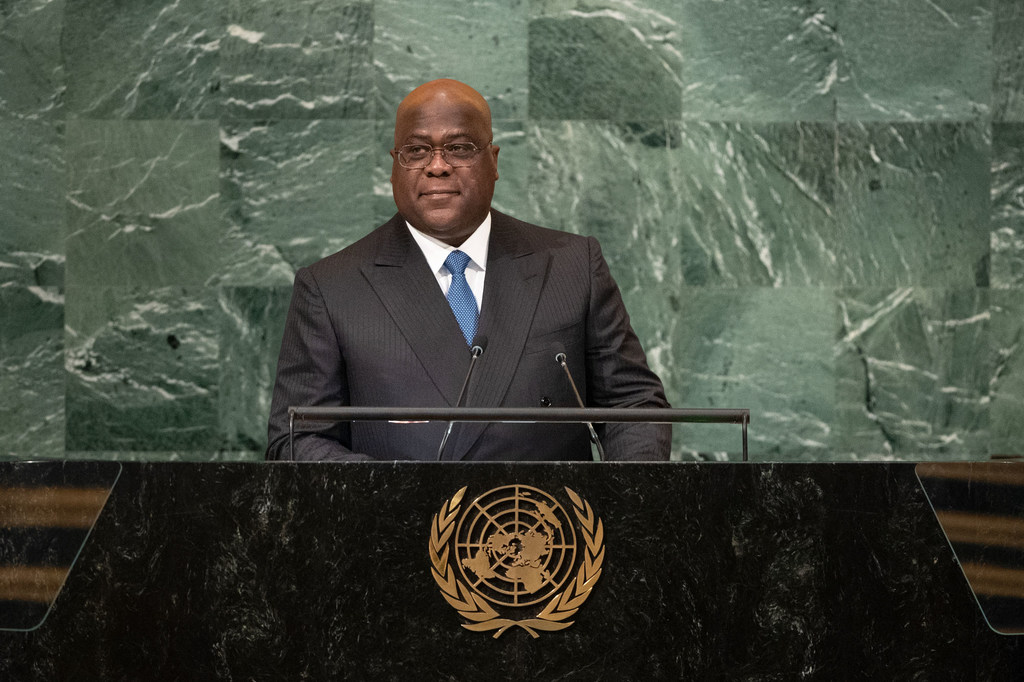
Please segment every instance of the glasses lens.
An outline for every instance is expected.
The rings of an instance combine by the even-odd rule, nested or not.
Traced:
[[[452,143],[444,145],[443,150],[443,155],[449,163],[470,161],[475,155],[478,149],[473,143]]]
[[[398,150],[399,161],[402,166],[409,168],[424,168],[430,164],[435,151],[440,151],[445,162],[454,167],[461,167],[471,165],[475,157],[480,150],[474,143],[449,143],[439,148],[435,148],[428,145],[405,145]]]
[[[399,159],[402,165],[412,167],[423,167],[427,165],[432,155],[432,150],[430,146],[422,145],[406,145],[399,150]]]

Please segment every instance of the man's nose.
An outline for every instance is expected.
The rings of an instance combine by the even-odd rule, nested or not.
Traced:
[[[448,164],[443,155],[443,149],[439,148],[431,149],[431,157],[426,169],[429,175],[440,175],[450,173],[452,167]]]

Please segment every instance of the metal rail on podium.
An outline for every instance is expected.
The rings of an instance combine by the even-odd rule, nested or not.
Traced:
[[[294,438],[296,422],[397,421],[488,422],[505,423],[705,423],[740,425],[742,434],[742,461],[748,461],[748,426],[750,419],[750,409],[606,408],[563,408],[559,407],[527,408],[505,407],[501,408],[447,407],[312,407],[290,406],[289,411],[289,457],[294,461]]]

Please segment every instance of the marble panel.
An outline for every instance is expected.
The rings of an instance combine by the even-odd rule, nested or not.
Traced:
[[[224,259],[221,244],[225,231],[218,208],[219,189],[218,182],[217,125],[212,122],[139,121],[95,121],[77,120],[68,122],[69,209],[67,250],[69,286],[117,285],[132,286],[199,285],[208,282],[222,271]]]
[[[223,316],[214,289],[169,287],[158,289],[138,289],[78,286],[69,291],[66,321],[67,423],[67,450],[72,451],[209,451],[218,449],[218,382],[221,370],[220,337]]]
[[[578,8],[554,3],[535,2],[536,8],[529,23],[529,115],[536,119],[640,121],[678,119],[682,110],[683,85],[680,75],[682,60],[676,4],[661,1],[648,3],[617,2],[579,3]]]
[[[531,127],[527,136],[535,159],[530,180],[531,218],[544,225],[599,237],[621,287],[627,292],[655,285],[667,291],[700,285],[757,286],[829,285],[835,281],[833,135],[831,127],[823,124],[748,125],[686,122],[681,124],[566,123]]]
[[[232,285],[291,286],[295,270],[346,246],[373,229],[373,167],[378,157],[388,158],[385,150],[376,145],[372,121],[332,120],[297,121],[289,120],[252,124],[244,122],[224,123],[221,133],[221,206],[226,214],[228,263],[219,282]]]
[[[494,144],[500,147],[498,165],[499,177],[492,202],[492,208],[521,219],[527,219],[530,214],[529,183],[535,168],[535,163],[529,143],[525,124],[518,122],[506,122],[498,121],[493,126]]]
[[[65,23],[61,44],[67,77],[66,106],[69,116],[101,119],[216,118],[220,104],[220,82],[217,74],[218,54],[224,34],[224,22],[220,0],[138,0],[127,3],[120,0],[66,0]]]
[[[255,3],[242,0],[224,0],[227,25],[220,47],[221,90],[224,116],[236,119],[370,118],[373,114],[372,75],[373,3],[348,0],[299,0]]]
[[[64,124],[38,121],[0,120],[0,147],[3,151],[0,166],[0,256],[0,283],[15,282],[30,285],[62,288],[64,283],[64,256],[66,171],[63,153]]]
[[[994,373],[990,331],[989,289],[982,289],[864,288],[839,291],[836,354],[837,412],[834,443],[837,454],[850,453],[859,458],[885,458],[935,460],[981,459],[988,457],[991,390]]]
[[[142,451],[122,450],[68,451],[63,458],[69,461],[84,461],[88,462],[103,461],[134,462],[193,462],[197,463],[220,462],[265,462],[265,451],[253,451],[222,449],[219,450],[174,450],[168,451],[148,450]]]
[[[991,286],[996,287],[1018,287],[1024,285],[1024,123],[993,124],[991,180],[991,271]]]
[[[680,0],[681,17],[679,25],[683,88],[682,114],[685,118],[701,120],[784,121],[828,121],[834,118],[842,43],[839,36],[835,1],[812,3],[801,0],[759,0],[735,3],[712,0]]]
[[[1024,42],[1021,38],[1024,33],[1024,5],[1018,0],[993,0],[994,27],[993,48],[994,71],[992,116],[994,121],[1007,121],[1024,122]]]
[[[519,0],[474,0],[446,6],[444,12],[439,12],[437,5],[411,0],[388,0],[374,5],[373,57],[376,70],[376,86],[379,105],[378,118],[391,119],[398,103],[416,86],[433,79],[445,77],[463,81],[475,88],[488,100],[494,119],[522,119],[527,111],[527,4]]]
[[[236,452],[258,452],[261,460],[266,447],[267,423],[281,340],[291,294],[291,287],[266,288],[262,287],[226,287],[219,290],[218,303],[222,312],[220,333],[218,394],[219,416],[218,421],[222,439],[221,449]]]
[[[890,0],[859,0],[839,3],[837,15],[842,47],[841,83],[838,89],[838,119],[844,121],[878,121],[969,120],[982,119],[989,115],[992,92],[992,49],[993,17],[990,0],[930,0],[926,2],[894,2]]]
[[[366,226],[365,232],[385,222],[395,215],[397,209],[394,201],[390,178],[393,162],[389,152],[394,146],[394,111],[388,118],[376,121],[374,125],[374,134],[376,141],[376,150],[380,150],[379,154],[373,154],[374,165],[372,173],[373,183],[373,191],[372,206],[373,217],[370,224]],[[501,159],[499,159],[499,173],[501,168]],[[496,133],[497,123],[493,129]],[[499,189],[496,185],[496,194]]]
[[[832,344],[834,305],[830,291],[814,288],[694,288],[660,292],[647,299],[628,302],[638,333],[650,340],[645,345],[652,368],[662,377],[670,402],[677,408],[750,408],[749,452],[751,461],[822,460],[831,458],[830,439],[835,410]],[[674,459],[740,459],[741,432],[738,426],[680,425],[674,429]]]
[[[1009,455],[1024,456],[1024,422],[1021,418],[1024,413],[1024,288],[994,290],[990,292],[992,319],[990,325],[994,368],[992,377],[990,414],[991,430],[990,455]]]
[[[64,433],[65,429],[63,352],[64,298],[57,288],[29,286],[16,283],[0,284],[0,420],[0,458],[61,458],[64,453]]]
[[[0,5],[0,118],[24,118],[35,119],[61,115],[65,82],[60,45],[66,0],[9,0]]]
[[[838,130],[838,174],[837,217],[839,225],[839,271],[842,285],[870,287],[903,286],[958,287],[989,286],[989,225],[990,139],[987,125],[971,123],[957,124],[842,124]]]

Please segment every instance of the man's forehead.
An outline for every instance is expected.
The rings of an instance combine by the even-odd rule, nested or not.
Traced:
[[[459,138],[468,138],[472,140],[484,136],[490,136],[489,120],[472,106],[466,106],[462,103],[437,102],[435,106],[428,105],[406,110],[400,113],[396,120],[395,137],[398,142],[413,139],[424,139],[448,141]]]
[[[489,119],[489,113],[468,101],[439,97],[419,103],[414,106],[406,106],[399,109],[396,118],[397,125],[427,125],[442,122],[446,124],[470,126],[486,123]]]
[[[453,127],[440,130],[425,128],[418,128],[406,132],[403,139],[427,139],[438,138],[448,140],[465,137],[466,138],[472,138],[473,132],[467,128],[461,127]]]

